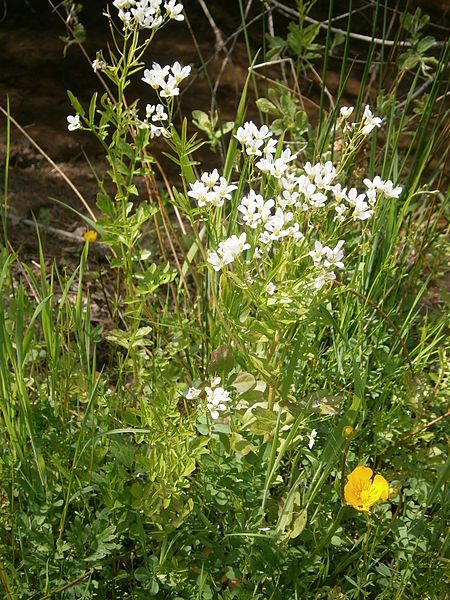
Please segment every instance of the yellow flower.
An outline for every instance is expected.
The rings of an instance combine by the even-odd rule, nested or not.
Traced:
[[[93,230],[87,230],[84,234],[83,236],[86,242],[95,242],[97,239],[97,232]]]
[[[354,432],[354,428],[351,426],[347,426],[343,428],[343,437],[347,440],[348,440],[353,436]]]
[[[363,512],[369,512],[372,506],[378,502],[383,500],[387,500],[389,495],[389,488],[388,483],[383,476],[377,474],[375,477],[371,468],[363,466],[357,466],[348,476],[348,480],[345,486],[344,491],[345,501],[356,509]]]

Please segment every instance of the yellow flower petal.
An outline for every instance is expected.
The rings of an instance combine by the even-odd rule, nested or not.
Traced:
[[[89,230],[85,232],[83,236],[86,242],[95,242],[97,239],[97,232],[93,230]]]
[[[371,484],[371,480],[373,475],[373,471],[369,467],[361,466],[357,466],[348,476],[348,481],[356,487],[361,490],[369,488]]]
[[[374,477],[373,481],[373,485],[378,487],[380,491],[380,499],[383,500],[388,500],[389,496],[389,487],[388,483],[384,477],[378,474]]]

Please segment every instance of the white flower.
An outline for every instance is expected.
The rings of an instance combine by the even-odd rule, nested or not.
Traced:
[[[314,250],[309,252],[309,256],[313,259],[314,265],[317,266],[322,262],[324,255],[326,255],[327,251],[330,250],[327,246],[324,247],[321,242],[317,241],[316,241],[314,245]]]
[[[368,204],[359,196],[356,201],[353,206],[354,206],[353,215],[352,214],[353,220],[366,220],[374,214],[374,210],[370,209]]]
[[[362,181],[368,189],[371,189],[378,190],[382,189],[385,184],[385,182],[379,177],[381,176],[375,176],[373,180],[368,179],[370,178],[366,178]]]
[[[322,288],[328,281],[333,281],[337,278],[336,277],[334,272],[324,272],[316,278],[314,282],[314,287],[318,289]]]
[[[171,68],[174,79],[175,78],[177,85],[183,80],[189,76],[191,71],[191,67],[189,66],[181,67],[180,62],[176,61]]]
[[[100,70],[100,71],[103,70],[106,65],[104,61],[96,58],[92,63],[92,67],[95,73]]]
[[[377,190],[373,189],[369,189],[366,191],[366,195],[370,206],[374,206],[376,204],[377,198]]]
[[[220,271],[225,265],[226,267],[227,262],[225,262],[224,257],[219,255],[217,252],[210,252],[208,255],[207,261],[211,264],[215,271]]]
[[[335,198],[338,202],[340,202],[347,199],[347,188],[342,188],[341,184],[339,183],[338,183],[332,187],[331,190]]]
[[[255,193],[254,190],[250,190],[249,195],[243,197],[239,206],[238,209],[242,214],[244,223],[251,228],[257,228],[259,224],[267,221],[271,214],[271,209],[275,203],[273,199],[266,200],[265,202],[262,196]]]
[[[264,155],[267,157],[276,153],[277,144],[278,144],[277,140],[273,138],[269,138],[264,148]]]
[[[166,138],[170,138],[172,133],[163,127],[158,127],[151,123],[149,127],[150,133],[150,138],[153,139],[153,138],[162,136]]]
[[[81,128],[82,126],[80,120],[80,115],[77,114],[73,116],[71,115],[67,115],[68,129],[70,131],[74,131]]]
[[[340,108],[340,114],[342,118],[347,119],[350,117],[354,110],[354,107],[350,107],[344,106]]]
[[[363,119],[362,124],[363,122],[362,133],[367,136],[375,127],[381,127],[382,119],[374,116],[369,106],[366,105],[363,115]]]
[[[286,213],[285,214],[281,208],[277,208],[275,214],[269,217],[269,218],[265,224],[265,229],[269,234],[270,240],[277,240],[290,234],[289,228],[285,229],[283,227],[293,219],[293,212]]]
[[[325,189],[330,189],[330,185],[337,175],[336,170],[331,161],[327,161],[325,164],[317,163],[316,165],[312,166],[310,162],[308,162],[304,165],[304,169],[306,173],[310,180],[314,182],[317,187]]]
[[[250,245],[246,241],[246,234],[244,231],[239,237],[235,235],[232,236],[225,241],[226,245],[227,251],[231,252],[235,257],[239,254],[250,248]]]
[[[220,177],[217,169],[215,169],[210,173],[204,172],[201,176],[201,181],[209,188],[207,189],[212,189],[217,183],[219,181],[219,177]]]
[[[293,206],[297,205],[299,198],[299,192],[284,189],[281,196],[278,196],[278,202],[279,206],[284,209],[288,206]]]
[[[169,76],[168,80],[161,85],[161,91],[160,93],[161,97],[168,97],[166,98],[177,96],[179,95],[179,89],[177,86],[177,81],[174,76]]]
[[[246,241],[246,233],[244,232],[239,237],[234,235],[220,243],[216,252],[210,252],[208,256],[207,261],[213,266],[214,270],[219,271],[225,266],[233,262],[238,255],[251,247]]]
[[[230,401],[229,392],[222,387],[205,387],[206,396],[207,404],[207,409],[209,410],[211,418],[214,420],[219,417],[221,412],[227,409],[226,403]]]
[[[130,8],[130,7],[135,5],[135,0],[113,0],[113,4],[118,10],[122,10]]]
[[[153,105],[147,104],[146,107],[146,118],[149,119],[150,117],[153,122],[160,121],[164,121],[168,119],[168,116],[162,104]]]
[[[348,191],[347,195],[347,199],[349,203],[349,204],[354,205],[353,206],[362,201],[367,197],[364,193],[358,194],[358,192],[356,188],[352,188]]]
[[[271,296],[275,293],[276,289],[276,287],[271,281],[266,287],[266,293]]]
[[[341,249],[344,244],[344,240],[340,240],[336,245],[334,249],[327,247],[326,250],[326,257],[324,260],[324,267],[333,267],[335,266],[341,269],[344,268],[344,264],[342,261],[344,254]]]
[[[387,180],[381,189],[385,195],[391,198],[399,198],[403,188],[400,186],[396,187],[395,188],[393,183],[391,180]]]
[[[165,85],[165,79],[169,73],[171,67],[167,65],[162,68],[157,62],[153,62],[151,69],[144,69],[144,75],[142,78],[142,80],[153,88],[156,89]]]
[[[261,243],[266,245],[269,244],[270,244],[271,240],[269,233],[266,231],[264,231],[260,233],[259,238],[258,238]]]
[[[183,6],[181,3],[177,4],[177,0],[170,0],[163,5],[166,10],[167,16],[172,19],[179,21],[183,21],[185,15],[181,14],[183,10]]]
[[[309,435],[308,444],[308,448],[311,450],[313,447],[314,446],[317,435],[317,432],[314,428]]]
[[[224,200],[226,199],[231,200],[231,192],[237,189],[238,186],[233,184],[229,185],[227,181],[224,177],[220,177],[219,183],[212,188],[220,202],[222,206]]]
[[[199,207],[202,207],[212,202],[215,197],[215,193],[211,191],[209,187],[205,183],[201,181],[197,181],[192,184],[190,184],[191,190],[187,192],[188,196],[193,198],[193,199],[197,200]]]
[[[336,215],[333,220],[336,221],[343,222],[345,219],[345,214],[348,210],[348,207],[344,204],[339,204],[335,206]]]
[[[235,135],[236,139],[245,147],[245,151],[248,156],[262,156],[262,151],[261,149],[264,144],[265,139],[271,136],[270,131],[266,125],[263,125],[259,130],[252,121],[244,123],[243,127],[239,127]]]
[[[185,396],[186,398],[187,399],[192,400],[198,398],[201,393],[201,390],[194,387],[190,387],[188,391]]]
[[[298,223],[295,223],[294,225],[287,228],[288,235],[297,241],[304,239],[305,236],[300,232]]]

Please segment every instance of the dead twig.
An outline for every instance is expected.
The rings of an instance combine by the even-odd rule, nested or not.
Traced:
[[[401,440],[402,443],[406,440],[418,434],[439,422],[440,421],[450,416],[450,411],[449,409],[446,413],[432,420],[426,424],[412,432],[403,437]]]

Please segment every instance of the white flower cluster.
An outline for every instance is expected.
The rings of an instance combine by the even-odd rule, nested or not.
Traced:
[[[222,206],[226,199],[231,199],[231,192],[238,188],[234,184],[229,185],[226,179],[219,174],[216,168],[210,173],[203,173],[200,178],[201,179],[190,185],[190,191],[186,194],[197,201],[199,207],[212,206]]]
[[[366,194],[369,199],[369,203],[374,205],[377,197],[377,193],[386,195],[388,197],[398,199],[402,191],[402,187],[400,186],[394,187],[393,181],[389,180],[383,181],[379,176],[375,176],[373,180],[367,178],[363,180],[363,181],[366,186],[367,190]]]
[[[180,21],[184,20],[183,9],[183,5],[175,0],[169,0],[163,3],[163,0],[114,0],[113,4],[118,10],[119,19],[123,22],[125,27],[136,23],[140,28],[151,29],[155,29],[161,26],[165,20],[170,19]]]
[[[212,419],[215,420],[219,418],[221,412],[227,410],[227,404],[230,400],[230,393],[220,386],[221,381],[221,377],[216,377],[211,381],[211,385],[205,387],[206,401],[208,410]],[[199,397],[201,393],[200,389],[194,387],[190,387],[186,396],[187,399],[195,399]],[[201,403],[198,408],[202,408]]]
[[[374,116],[370,107],[371,106],[366,105],[363,114],[361,124],[360,122],[361,132],[365,135],[369,135],[375,127],[381,128],[382,122],[382,118]],[[345,121],[351,116],[354,110],[354,107],[343,106],[340,110],[340,114],[341,118]],[[344,130],[345,129],[353,129],[358,123],[352,123],[351,125],[346,123]]]
[[[151,139],[162,136],[167,138],[170,137],[170,132],[165,126],[157,125],[154,123],[162,123],[168,120],[168,115],[165,111],[165,107],[161,104],[152,105],[147,103],[146,108],[146,118],[138,124],[140,129],[148,129]]]
[[[314,286],[319,289],[328,281],[332,281],[336,279],[335,273],[331,270],[335,267],[342,269],[344,268],[344,264],[342,261],[344,254],[342,248],[344,244],[344,240],[340,240],[333,249],[327,246],[323,246],[320,241],[315,241],[314,250],[309,252],[315,266],[320,269],[320,275],[314,280]]]
[[[167,65],[163,67],[154,61],[151,69],[145,69],[142,80],[158,92],[161,97],[166,98],[174,97],[179,95],[179,84],[190,75],[191,70],[190,66],[181,67],[180,63],[177,61],[171,66]]]
[[[312,163],[308,162],[301,168],[294,162],[297,157],[289,148],[282,147],[281,142],[273,137],[269,128],[265,125],[259,128],[251,121],[238,128],[235,136],[241,145],[243,156],[250,162],[251,188],[257,181],[259,189],[250,189],[239,201],[237,213],[245,229],[243,233],[235,235],[220,243],[216,251],[209,253],[207,261],[217,271],[232,263],[244,250],[253,247],[252,259],[258,261],[270,252],[273,245],[285,241],[304,244],[305,234],[315,227],[314,220],[323,210],[335,213],[334,220],[339,223],[365,221],[373,216],[375,205],[379,197],[398,198],[403,190],[400,186],[395,187],[391,180],[383,181],[378,175],[372,180],[364,178],[365,191],[361,192],[356,187],[346,188],[339,181],[339,172],[331,161]],[[336,279],[336,269],[344,269],[344,240],[340,239],[333,248],[317,240],[307,254],[311,257],[318,273],[311,284],[317,289]],[[211,173],[205,173],[192,185],[188,195],[197,200],[199,207],[208,205],[222,206],[223,201],[236,186],[231,186],[221,177],[223,193],[219,193],[219,175],[216,169]],[[356,132],[367,134],[382,123],[381,118],[375,116],[367,105],[361,121],[357,126]],[[276,291],[275,282],[269,281],[263,286],[268,296],[273,296]],[[354,107],[342,107],[341,116],[344,121],[352,115]],[[253,278],[251,273],[246,272],[246,281],[251,285]],[[271,190],[266,195],[263,190]]]
[[[244,232],[239,237],[234,235],[220,243],[216,252],[210,252],[207,259],[214,269],[215,271],[219,271],[225,266],[232,263],[236,258],[238,256],[246,250],[250,248],[250,244],[246,243],[246,233]]]
[[[265,155],[275,154],[276,148],[276,141],[271,137],[271,133],[268,127],[264,124],[260,129],[251,121],[245,123],[243,127],[239,127],[235,135],[236,139],[240,142],[248,156],[253,156],[258,157],[263,155],[263,151],[262,146],[264,145],[267,138],[271,138],[266,144],[264,150]]]

